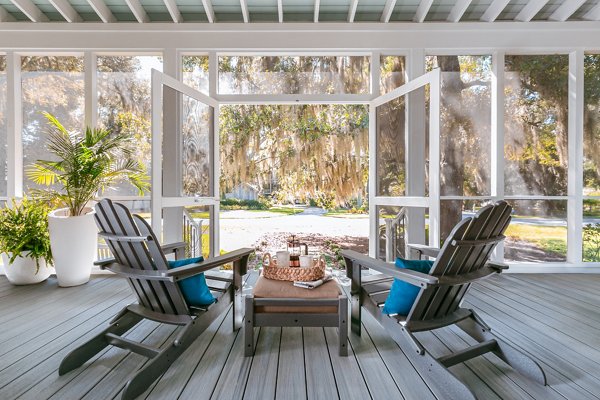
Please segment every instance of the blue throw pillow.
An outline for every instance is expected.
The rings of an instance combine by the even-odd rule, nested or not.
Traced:
[[[215,302],[215,299],[207,285],[204,273],[203,273],[184,279],[178,282],[179,287],[186,302],[190,306],[203,307],[211,304]],[[171,269],[187,265],[204,261],[203,257],[184,259],[172,261],[168,261],[168,267]]]
[[[385,314],[391,314],[408,315],[417,297],[421,287],[410,284],[395,278],[383,308],[382,312]],[[395,265],[396,267],[415,271],[428,274],[433,264],[433,261],[425,260],[408,260],[397,258]]]

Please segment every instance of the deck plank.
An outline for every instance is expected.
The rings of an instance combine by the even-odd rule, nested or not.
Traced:
[[[229,311],[213,322],[207,329],[180,357],[176,368],[171,367],[158,381],[151,389],[151,393],[147,393],[141,398],[153,399],[176,400],[187,386],[190,391],[196,384],[196,380],[192,379],[193,375],[202,376],[204,385],[197,393],[197,399],[209,399],[211,391],[205,389],[210,386],[210,382],[217,381],[210,375],[218,374],[216,365],[223,364],[225,360],[220,361],[219,356],[226,357],[228,353],[225,349],[231,347],[236,336],[232,335],[231,308]]]
[[[451,372],[468,386],[479,399],[501,400],[503,397],[493,390],[488,381],[477,376],[469,366],[463,363],[452,367]],[[431,353],[435,357],[440,357],[451,353],[446,343],[439,340],[437,336],[430,332],[418,333],[418,338],[421,342]],[[517,395],[514,391],[507,391],[512,395],[505,398],[523,399],[530,398]]]
[[[363,400],[372,398],[371,394],[365,381],[361,370],[352,349],[348,349],[348,357],[343,357],[339,355],[338,345],[339,337],[337,328],[328,327],[324,329],[327,343],[327,347],[333,370],[336,380],[339,395],[341,399],[350,399]]]
[[[426,373],[415,370],[410,360],[377,322],[367,312],[363,312],[362,335],[350,334],[349,357],[337,356],[337,328],[255,328],[256,351],[254,357],[243,357],[243,335],[232,330],[230,307],[141,398],[173,400],[177,399],[309,399],[436,399]],[[548,375],[549,387],[544,387],[526,379],[493,355],[482,356],[451,368],[481,398],[491,399],[508,398],[555,400],[600,398],[600,302],[600,275],[513,275],[505,274],[474,285],[463,305],[475,309],[499,336],[538,360]],[[0,399],[84,398],[89,399],[118,398],[127,379],[147,362],[145,358],[110,346],[80,368],[62,377],[57,374],[58,364],[70,350],[106,326],[107,321],[133,298],[126,281],[108,275],[94,276],[89,283],[75,288],[58,288],[55,276],[38,285],[15,287],[0,275],[0,339],[4,340],[0,350]],[[436,356],[466,346],[473,339],[455,327],[418,335]],[[174,328],[145,321],[126,335],[153,345],[164,345],[174,334]]]
[[[545,371],[555,371],[559,377],[559,381],[564,382],[570,386],[575,385],[580,386],[598,398],[600,398],[600,380],[594,374],[586,371],[596,371],[595,366],[588,360],[582,357],[575,357],[570,349],[559,341],[553,340],[547,336],[544,331],[540,332],[534,330],[526,324],[522,323],[519,319],[504,313],[488,304],[489,299],[480,297],[475,300],[469,297],[465,303],[465,307],[471,307],[477,310],[485,317],[486,321],[496,333],[509,342],[529,354],[537,360],[542,362]],[[551,385],[558,383],[554,380]]]
[[[281,332],[282,328],[276,327],[265,327],[261,328],[259,337],[243,396],[244,399],[271,399],[275,397],[277,381],[277,377],[281,336]]]
[[[359,336],[352,332],[349,334],[350,346],[355,355],[372,398],[377,399],[402,399],[404,398],[394,379],[368,334],[366,332]]]
[[[147,358],[138,354],[125,352],[125,357],[89,391],[86,395],[80,398],[87,400],[101,400],[114,398],[119,399],[126,383],[142,368],[150,361]],[[148,345],[161,348],[170,345],[175,336],[177,331],[174,327],[161,324],[146,337],[142,342]],[[124,351],[115,348],[120,356]],[[59,399],[69,398],[61,396],[56,398]]]
[[[49,312],[44,317],[33,318],[22,324],[6,324],[6,330],[13,332],[13,336],[3,342],[0,351],[0,370],[16,360],[15,357],[26,355],[49,343],[54,339],[59,337],[65,332],[76,327],[88,319],[93,318],[102,310],[117,303],[122,307],[133,301],[130,291],[126,288],[114,288],[114,290],[105,290],[94,293],[95,295],[83,298],[79,302],[61,307],[61,319],[57,320],[55,313]],[[27,349],[28,353],[23,352],[22,349]],[[35,341],[32,343],[26,342]]]
[[[305,383],[306,378],[305,374],[304,361],[303,333],[301,327],[288,327],[282,329],[281,343],[279,353],[279,362],[277,376],[277,384],[275,396],[276,400],[288,400],[305,399],[307,395]]]
[[[304,343],[305,365],[307,393],[307,400],[318,399],[338,399],[339,397],[333,370],[326,347],[326,342],[323,328],[303,327]]]
[[[244,357],[244,341],[243,334],[238,331],[235,335],[235,339],[234,344],[229,353],[224,366],[216,365],[220,370],[219,378],[211,394],[210,398],[216,400],[238,400],[242,398],[250,370],[252,361],[252,357]],[[196,399],[198,394],[186,387],[186,391],[183,392],[180,399]],[[255,328],[255,347],[260,333],[260,328]],[[201,377],[197,377],[201,383]]]

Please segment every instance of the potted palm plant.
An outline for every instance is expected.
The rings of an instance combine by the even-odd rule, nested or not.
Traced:
[[[12,284],[19,285],[33,284],[41,282],[48,278],[51,272],[49,265],[52,261],[52,257],[48,229],[48,206],[42,203],[24,198],[19,204],[14,199],[11,205],[0,210],[0,246],[6,277]]]
[[[54,155],[56,160],[38,160],[28,171],[28,175],[35,183],[54,187],[31,191],[38,198],[50,201],[61,207],[50,212],[49,217],[50,240],[58,282],[60,286],[74,286],[86,283],[89,279],[97,250],[97,230],[94,218],[94,212],[90,202],[112,185],[119,182],[129,182],[139,190],[141,196],[149,186],[145,169],[134,157],[134,144],[131,136],[121,133],[114,133],[108,130],[87,128],[83,133],[70,133],[64,127],[52,114],[44,113],[49,123],[47,150]]]

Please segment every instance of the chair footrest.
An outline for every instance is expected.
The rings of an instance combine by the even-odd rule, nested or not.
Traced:
[[[104,334],[109,344],[139,354],[148,358],[153,358],[161,352],[159,350],[153,347],[137,342],[133,341],[111,333]]]
[[[496,340],[492,339],[467,348],[446,356],[441,357],[437,359],[439,362],[447,368],[452,366],[469,360],[476,357],[487,353],[497,349],[498,345]]]

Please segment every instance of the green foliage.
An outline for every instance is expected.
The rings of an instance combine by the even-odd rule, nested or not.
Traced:
[[[259,200],[244,200],[232,198],[227,199],[221,199],[220,205],[222,210],[268,210],[271,206],[268,200],[264,198],[259,198]]]
[[[583,229],[584,252],[583,257],[583,261],[588,262],[600,262],[600,223],[596,223],[594,224],[587,224]]]
[[[337,205],[336,200],[335,192],[332,190],[328,191],[320,191],[316,193],[315,201],[317,206],[323,208],[327,210],[331,210],[335,209],[336,205]]]
[[[313,198],[331,207],[329,194],[334,193],[335,206],[342,205],[350,198],[360,194],[365,198],[368,173],[368,158],[366,149],[368,144],[368,113],[366,107],[357,105],[303,105],[293,106],[271,105],[265,106],[238,105],[222,107],[220,117],[220,136],[222,169],[221,184],[222,193],[227,193],[241,183],[251,183],[260,188],[269,188],[273,193],[274,199],[284,204],[298,200],[306,202]]]
[[[109,130],[87,128],[84,134],[69,133],[55,117],[48,113],[44,113],[50,125],[47,149],[56,157],[57,161],[47,160],[39,160],[27,170],[28,175],[35,183],[50,186],[57,183],[61,186],[60,190],[53,188],[32,191],[35,197],[68,207],[71,216],[81,215],[87,203],[116,182],[128,181],[139,190],[140,196],[149,186],[144,167],[133,158],[135,146],[133,138],[125,133],[112,134]]]
[[[338,264],[339,268],[344,269],[346,266],[344,258],[341,253],[342,249],[340,245],[335,242],[331,240],[325,240],[326,253],[324,255],[326,262],[327,266],[330,266],[332,261],[333,262]]]
[[[52,258],[48,228],[48,207],[45,203],[25,198],[18,204],[14,199],[11,206],[0,209],[0,251],[10,256],[9,264],[12,264],[17,257],[30,257],[36,260],[37,269],[36,274],[39,270],[39,260],[44,259],[47,264],[51,263]]]

